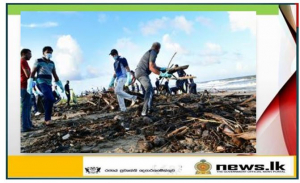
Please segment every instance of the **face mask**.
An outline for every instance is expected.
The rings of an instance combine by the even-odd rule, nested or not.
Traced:
[[[114,60],[117,60],[118,56],[113,56]]]
[[[52,55],[51,53],[47,53],[45,56],[45,58],[49,59],[53,56]]]

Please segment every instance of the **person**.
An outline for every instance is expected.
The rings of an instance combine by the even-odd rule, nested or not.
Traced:
[[[165,82],[164,88],[166,92],[167,96],[169,94],[171,94],[170,91],[169,84],[169,80],[168,78]]]
[[[157,54],[158,56],[161,47],[160,43],[156,42],[154,42],[149,50],[144,54],[139,62],[135,71],[135,75],[137,79],[141,84],[142,88],[146,89],[145,90],[144,97],[144,102],[142,111],[141,116],[145,116],[150,112],[151,112],[152,101],[153,93],[154,93],[152,85],[149,76],[152,72],[164,78],[169,78],[173,75],[166,73],[166,68],[162,67],[158,67],[155,62],[156,62]]]
[[[196,82],[195,84],[193,80],[191,81],[190,79],[191,82],[189,86],[189,93],[196,94],[197,94],[197,87]]]
[[[192,77],[192,75],[188,75],[192,78],[188,79],[190,80],[190,83],[194,83],[194,81]]]
[[[43,53],[43,57],[36,60],[33,67],[33,71],[31,73],[30,78],[28,81],[29,85],[27,86],[27,90],[31,95],[32,91],[32,84],[34,76],[37,74],[37,85],[39,89],[43,94],[44,98],[45,120],[45,125],[50,125],[51,123],[51,116],[53,105],[55,101],[55,99],[53,95],[51,85],[52,87],[52,74],[55,80],[55,84],[60,87],[61,91],[64,92],[64,89],[62,84],[56,72],[55,64],[54,63],[51,59],[53,51],[53,49],[49,46],[45,46],[42,51]]]
[[[27,82],[27,81],[30,76],[30,74],[31,70],[28,64],[28,62],[31,58],[32,57],[31,52],[31,50],[27,49],[22,49],[21,52],[21,60],[20,58],[21,66],[21,112],[21,121],[22,127],[21,131],[24,132],[30,131],[33,130],[33,125],[31,119],[31,93],[29,93],[26,91],[27,87],[28,86],[33,84]]]
[[[182,86],[183,82],[182,84],[181,80],[176,80],[176,89],[177,87],[176,94],[179,89],[183,94],[183,84]]]
[[[189,79],[184,79],[183,82],[185,83],[186,93],[188,93],[189,85],[190,84],[188,80]],[[188,75],[187,75],[185,76],[190,76]]]
[[[69,108],[70,104],[70,93],[69,80],[67,80],[65,85],[64,88],[67,99],[67,105]]]
[[[160,79],[156,78],[156,82],[155,83],[157,94],[159,94],[159,80]]]
[[[177,88],[179,87],[171,87],[170,90],[171,94],[175,93],[173,94],[176,95],[179,89]]]
[[[53,91],[52,90],[53,94],[53,95],[55,99],[54,105],[55,104],[57,104],[61,99],[61,97],[57,89],[57,86],[55,84]]]
[[[109,85],[109,88],[112,88],[114,86],[115,78],[116,80],[115,93],[117,96],[118,101],[119,105],[121,111],[124,112],[126,111],[126,108],[124,99],[130,100],[132,101],[131,106],[134,105],[137,99],[137,96],[131,95],[122,90],[125,85],[126,87],[130,85],[131,83],[131,79],[132,77],[129,66],[127,61],[126,58],[122,57],[118,55],[118,51],[116,49],[112,49],[109,55],[111,55],[114,59],[115,60],[114,65],[114,69],[115,73],[114,74]]]
[[[185,79],[183,80],[176,80],[178,81],[178,85],[177,87],[184,93],[186,93],[186,89],[185,91],[184,86],[186,86],[186,84],[187,80]],[[178,77],[182,77],[186,76],[186,74],[184,70],[182,69],[178,69],[180,70],[177,70]],[[175,64],[175,68],[179,67],[178,64]]]

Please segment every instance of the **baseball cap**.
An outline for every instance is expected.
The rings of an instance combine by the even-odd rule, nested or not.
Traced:
[[[118,51],[116,49],[112,49],[109,55],[113,55],[118,54]]]

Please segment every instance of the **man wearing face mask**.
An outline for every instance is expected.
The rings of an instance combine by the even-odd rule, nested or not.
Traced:
[[[33,70],[31,74],[30,78],[28,81],[27,92],[31,94],[32,92],[32,84],[34,76],[37,74],[37,86],[42,93],[44,97],[45,120],[45,124],[48,125],[51,123],[51,115],[54,101],[55,102],[56,101],[53,95],[52,90],[52,74],[55,80],[55,84],[60,87],[61,91],[64,92],[64,89],[62,84],[57,75],[54,62],[50,60],[52,56],[53,50],[50,46],[47,46],[43,48],[43,57],[36,60],[34,64]]]
[[[117,97],[120,108],[121,111],[125,112],[126,110],[125,102],[124,99],[131,100],[132,100],[131,106],[134,105],[135,101],[137,100],[137,96],[131,95],[127,93],[124,91],[123,90],[124,85],[127,86],[129,86],[130,85],[132,81],[131,80],[132,76],[126,58],[122,57],[121,58],[118,54],[118,52],[116,49],[112,49],[109,55],[111,55],[114,59],[115,60],[114,64],[114,68],[115,72],[113,76],[109,85],[109,88],[112,88],[114,85],[115,79],[117,79],[116,85],[114,90]]]
[[[161,47],[160,43],[156,42],[155,41],[152,45],[151,49],[146,52],[143,56],[138,64],[136,69],[135,71],[135,75],[137,79],[141,84],[142,88],[144,88],[145,89],[144,100],[143,108],[141,116],[146,116],[151,110],[153,93],[154,93],[152,85],[149,76],[152,72],[164,78],[169,78],[173,75],[166,73],[166,68],[160,67],[157,66],[155,62]]]

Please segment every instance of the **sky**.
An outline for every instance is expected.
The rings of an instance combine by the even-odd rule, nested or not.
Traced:
[[[85,90],[107,87],[114,72],[113,65],[114,59],[109,55],[110,49],[117,49],[120,55],[126,58],[131,70],[135,70],[138,63],[145,52],[149,50],[153,42],[160,42],[162,47],[156,61],[157,66],[166,67],[174,53],[178,52],[170,64],[189,65],[186,73],[197,77],[194,82],[199,82],[244,76],[256,74],[256,12],[250,12],[144,12],[112,12],[21,12],[21,48],[29,48],[32,52],[32,59],[28,62],[32,69],[34,61],[42,56],[42,47],[51,46],[54,50],[52,59],[55,63],[58,76],[64,84],[66,80],[70,80],[70,87],[78,94]],[[152,73],[150,77],[153,84],[158,76]],[[175,85],[175,81],[171,81],[170,86]]]

